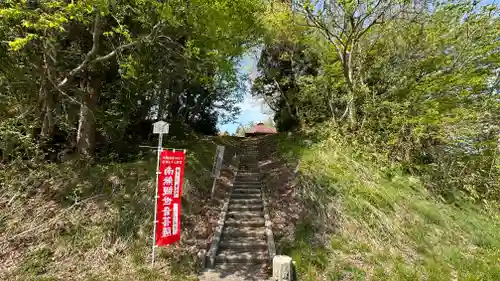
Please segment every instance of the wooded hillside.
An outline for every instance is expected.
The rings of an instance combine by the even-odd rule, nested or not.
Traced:
[[[3,162],[21,156],[27,158],[38,157],[41,149],[52,159],[76,150],[80,157],[92,158],[97,149],[101,158],[115,152],[123,157],[149,139],[152,121],[162,119],[171,123],[171,136],[180,136],[193,133],[212,135],[217,133],[216,124],[231,120],[239,110],[235,105],[242,97],[242,87],[234,66],[245,51],[259,43],[263,29],[260,19],[265,7],[260,1],[124,1],[90,0],[86,1],[4,1],[0,5],[0,55],[2,62],[0,69],[0,148]]]
[[[498,1],[384,0],[6,0],[0,1],[0,279],[14,280],[129,280],[196,279],[196,251],[204,246],[220,203],[208,199],[211,186],[210,167],[216,145],[225,144],[228,158],[237,159],[239,138],[228,137],[216,128],[239,117],[242,97],[262,100],[274,115],[264,123],[277,127],[280,134],[256,139],[256,175],[266,174],[273,221],[283,221],[283,228],[275,228],[278,254],[290,254],[296,261],[300,280],[500,280],[500,70],[500,5]],[[152,227],[154,160],[149,149],[155,142],[151,125],[161,119],[171,124],[167,145],[188,150],[182,227],[188,231],[179,244],[179,254],[169,249],[159,253],[160,272],[146,264]],[[241,74],[242,60],[250,54],[258,54],[257,66],[247,78]],[[240,124],[235,134],[242,136],[256,123]],[[293,223],[282,219],[294,214]]]
[[[384,153],[392,164],[401,166],[406,172],[423,177],[428,188],[448,201],[465,199],[475,201],[500,199],[500,146],[499,37],[500,23],[498,5],[475,1],[325,1],[298,1],[292,6],[286,4],[275,7],[276,32],[266,45],[259,61],[260,74],[253,86],[253,93],[267,101],[276,114],[275,120],[280,131],[298,130],[323,127],[323,132],[339,132],[353,143],[372,146],[374,150]]]

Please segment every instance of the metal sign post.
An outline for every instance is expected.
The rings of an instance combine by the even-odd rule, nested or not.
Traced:
[[[214,164],[212,172],[212,176],[214,177],[213,186],[212,184],[211,199],[213,199],[214,198],[216,181],[217,179],[220,175],[220,170],[222,165],[224,152],[225,148],[224,146],[217,146],[215,160],[214,159]]]
[[[168,134],[169,130],[169,123],[162,121],[158,121],[153,124],[153,134],[159,134],[157,153],[157,161],[155,178],[156,178],[154,201],[155,201],[154,218],[153,242],[152,249],[152,266],[154,266],[155,259],[156,237],[157,211],[158,190],[160,170],[159,169],[160,159],[160,155],[162,150],[163,134]]]

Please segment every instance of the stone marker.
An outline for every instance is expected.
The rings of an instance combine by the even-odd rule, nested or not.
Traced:
[[[273,280],[280,281],[292,281],[292,269],[293,271],[292,264],[292,258],[288,256],[280,255],[276,255],[273,259]]]
[[[197,260],[199,268],[200,269],[204,269],[206,265],[206,252],[208,252],[204,249],[203,249],[199,251],[197,255]]]

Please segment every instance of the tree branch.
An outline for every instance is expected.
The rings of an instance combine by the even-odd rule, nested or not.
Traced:
[[[56,84],[52,78],[49,65],[48,64],[46,58],[46,54],[47,50],[45,48],[43,56],[44,58],[44,66],[45,72],[47,76],[47,80],[53,85],[56,90],[64,96],[65,96],[73,102],[80,105],[81,106],[85,106],[77,100],[67,94]]]
[[[341,122],[347,115],[347,114],[349,110],[349,104],[350,106],[349,102],[346,106],[346,108],[344,112],[339,121]]]
[[[70,71],[69,74],[56,86],[60,89],[68,85],[76,75],[84,69],[91,63],[102,62],[110,59],[119,53],[119,52],[129,48],[131,48],[145,41],[151,40],[151,39],[155,34],[158,28],[162,23],[160,20],[153,28],[150,34],[133,42],[132,42],[119,46],[109,53],[103,56],[96,57],[99,50],[99,38],[102,33],[100,21],[100,15],[98,12],[94,23],[93,40],[93,45],[91,50],[87,54],[83,62],[75,68]]]
[[[373,12],[367,12],[367,13],[364,17],[360,17],[360,18],[355,24],[353,29],[356,30],[358,29],[358,27],[362,26],[365,20],[369,17],[376,13],[379,6],[383,1],[381,0],[379,0],[375,5],[372,11]]]
[[[140,41],[136,41],[123,45],[119,46],[115,49],[109,53],[103,56],[100,56],[94,59],[92,62],[93,63],[104,61],[109,59],[113,57],[119,52],[126,49],[133,47],[138,44],[142,42]]]
[[[99,11],[97,12],[96,17],[94,24],[93,35],[92,34],[93,41],[93,45],[91,49],[87,54],[83,62],[75,68],[69,72],[69,74],[57,85],[59,89],[60,88],[67,86],[76,75],[85,68],[94,56],[96,56],[99,49],[99,39],[101,32],[100,22],[101,20]]]

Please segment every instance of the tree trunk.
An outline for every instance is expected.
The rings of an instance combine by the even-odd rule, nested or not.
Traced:
[[[351,52],[346,50],[343,55],[343,70],[344,78],[346,79],[348,96],[348,102],[347,106],[348,110],[349,121],[351,128],[355,127],[357,122],[357,118],[355,102],[355,92],[353,79],[353,75],[352,56]]]
[[[53,93],[49,90],[47,88],[46,80],[42,78],[40,86],[37,105],[36,105],[38,112],[38,117],[41,122],[39,136],[36,132],[35,127],[32,132],[32,136],[35,137],[38,135],[42,140],[49,140],[54,136],[55,128],[53,112],[54,110],[54,100]]]
[[[165,94],[166,96],[168,90],[164,91],[160,91],[156,90],[159,96],[158,103],[158,109],[157,120],[162,120],[164,119],[165,103]]]
[[[357,116],[355,102],[355,97],[354,90],[351,88],[349,91],[349,105],[348,103],[349,111],[349,123],[352,129],[354,129],[357,123]]]
[[[43,139],[52,139],[54,136],[55,131],[54,114],[54,99],[53,94],[51,91],[47,91],[47,89],[45,89],[45,97],[44,112],[45,112],[42,126],[41,135]]]
[[[95,125],[96,123],[95,110],[97,103],[101,82],[99,78],[95,77],[87,78],[82,78],[80,87],[84,92],[82,103],[80,107],[80,113],[77,134],[77,147],[80,158],[92,158],[95,148],[95,136],[96,130]]]

